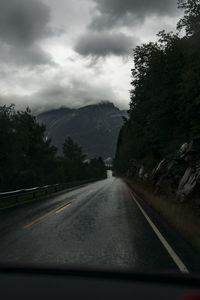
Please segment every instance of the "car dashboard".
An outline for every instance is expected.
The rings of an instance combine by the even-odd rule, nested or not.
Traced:
[[[47,299],[58,299],[93,300],[102,299],[129,300],[158,299],[162,300],[173,299],[179,300],[186,299],[200,299],[200,278],[188,275],[167,274],[147,274],[128,272],[109,271],[92,269],[70,268],[41,267],[31,266],[27,267],[17,266],[2,266],[0,269],[0,286],[2,299]]]

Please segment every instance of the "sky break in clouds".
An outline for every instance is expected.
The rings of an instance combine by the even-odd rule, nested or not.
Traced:
[[[176,23],[180,16],[180,12],[176,8],[176,0],[71,0],[61,0],[57,1],[51,0],[1,0],[0,9],[0,104],[16,103],[17,107],[21,109],[29,106],[36,112],[62,106],[77,107],[95,103],[104,100],[113,101],[119,108],[128,109],[131,74],[131,69],[133,65],[131,54],[134,47],[144,42],[155,40],[156,33],[162,29],[175,30]]]

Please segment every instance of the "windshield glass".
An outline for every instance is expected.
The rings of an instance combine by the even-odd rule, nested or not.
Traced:
[[[0,7],[0,174],[0,263],[39,264],[131,270],[140,272],[199,273],[200,229],[200,121],[200,0],[194,0],[129,0],[59,0],[1,0]]]

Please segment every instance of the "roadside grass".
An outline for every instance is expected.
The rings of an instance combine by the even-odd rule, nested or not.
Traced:
[[[164,195],[160,194],[155,194],[150,186],[137,181],[136,180],[124,179],[143,200],[151,207],[173,228],[177,231],[196,249],[200,252],[200,207],[191,200],[188,200],[188,202],[181,203],[176,200],[175,197],[168,197]]]

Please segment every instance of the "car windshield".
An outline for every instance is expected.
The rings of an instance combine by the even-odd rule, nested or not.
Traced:
[[[17,0],[1,0],[0,5],[0,208],[0,264],[76,266],[140,272],[183,273],[200,273],[199,253],[200,249],[200,112],[200,0],[133,0]]]

